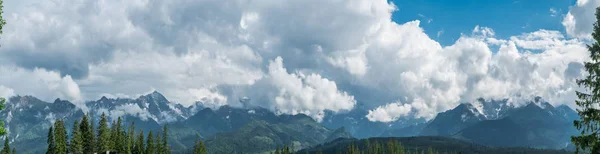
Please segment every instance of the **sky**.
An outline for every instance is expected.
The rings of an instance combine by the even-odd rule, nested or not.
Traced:
[[[397,5],[398,10],[393,13],[392,21],[402,23],[414,20],[420,20],[424,22],[421,26],[430,37],[444,45],[451,45],[463,34],[469,34],[472,30],[474,26],[478,25],[492,28],[496,33],[496,37],[506,39],[512,36],[528,32],[532,32],[543,29],[559,31],[565,33],[565,28],[561,23],[564,17],[569,12],[569,7],[575,4],[576,0],[549,0],[545,1],[507,0],[486,1],[476,0],[460,0],[456,1],[440,0],[393,0],[392,2]]]
[[[567,105],[574,107],[575,91],[581,90],[574,81],[585,76],[582,63],[589,59],[585,44],[592,42],[590,35],[595,21],[594,8],[600,6],[600,0],[551,0],[538,3],[531,1],[445,1],[441,0],[419,1],[354,0],[254,1],[185,0],[181,1],[155,0],[100,0],[5,0],[3,16],[8,22],[0,36],[0,96],[32,95],[50,102],[57,98],[69,100],[80,106],[86,101],[107,97],[133,98],[155,91],[161,92],[172,102],[188,106],[198,103],[215,108],[225,105],[263,107],[282,114],[307,114],[320,122],[326,111],[341,113],[359,108],[369,110],[367,118],[373,121],[390,122],[406,116],[428,119],[459,104],[479,99],[509,99],[514,105],[522,105],[536,96],[540,96],[554,105]],[[246,98],[250,100],[244,105],[239,101]]]

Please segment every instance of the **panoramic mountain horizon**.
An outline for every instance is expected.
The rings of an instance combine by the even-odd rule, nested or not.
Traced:
[[[61,154],[108,153],[153,154],[189,153],[200,154],[274,153],[279,154],[302,153],[390,154],[423,153],[600,153],[600,56],[600,0],[494,1],[382,0],[263,0],[259,1],[245,0],[228,1],[202,0],[171,1],[167,0],[76,0],[0,0],[0,139],[5,141],[0,147],[0,154],[31,153]]]

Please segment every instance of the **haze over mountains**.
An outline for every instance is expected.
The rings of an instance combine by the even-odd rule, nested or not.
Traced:
[[[480,99],[471,103],[463,103],[453,109],[440,113],[434,119],[428,120],[405,117],[393,122],[371,122],[366,117],[366,110],[356,109],[346,113],[336,114],[327,113],[320,123],[308,116],[302,114],[292,115],[279,115],[263,108],[238,108],[223,106],[217,109],[203,107],[200,103],[187,107],[171,102],[157,91],[132,99],[103,97],[98,100],[85,103],[89,113],[95,116],[106,112],[110,121],[121,116],[127,124],[134,122],[137,127],[145,131],[157,130],[163,125],[168,125],[170,129],[172,150],[184,151],[192,146],[194,139],[199,137],[205,140],[209,149],[218,153],[229,153],[237,151],[258,152],[269,151],[284,145],[294,145],[297,150],[325,143],[340,138],[364,138],[384,136],[389,137],[418,136],[445,136],[455,138],[466,142],[489,146],[528,147],[556,149],[564,149],[569,147],[569,136],[577,133],[571,125],[573,120],[578,117],[576,112],[564,105],[555,107],[538,97],[522,106],[514,106],[506,100],[488,100]],[[67,127],[71,127],[73,121],[82,117],[85,113],[69,101],[57,99],[52,103],[42,101],[32,96],[16,96],[10,98],[5,110],[0,111],[0,118],[5,119],[12,144],[19,149],[27,149],[33,152],[44,151],[45,136],[50,125],[56,119],[66,120]]]

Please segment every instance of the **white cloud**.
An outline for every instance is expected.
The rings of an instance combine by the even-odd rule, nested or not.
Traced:
[[[399,102],[395,102],[397,103],[392,103],[381,106],[373,110],[370,110],[368,114],[366,116],[370,121],[389,122],[395,121],[402,116],[406,116],[407,115],[411,112],[412,108],[410,104],[403,104]]]
[[[0,85],[0,97],[4,98],[8,98],[15,95],[14,90],[10,88],[6,87],[2,85]]]
[[[578,0],[575,6],[571,6],[567,14],[564,18],[562,22],[563,26],[565,26],[568,36],[577,38],[586,39],[591,39],[591,34],[593,29],[593,25],[596,21],[595,12],[596,14],[596,9],[600,4],[600,0]]]
[[[123,104],[125,105],[121,105],[114,108],[116,109],[111,110],[109,115],[111,118],[112,119],[117,119],[118,117],[122,117],[126,115],[135,116],[133,117],[138,117],[142,120],[147,120],[152,117],[148,112],[140,108],[138,105],[134,104]],[[106,112],[108,111],[103,111]]]
[[[80,92],[79,85],[69,76],[61,77],[59,73],[52,71],[48,71],[44,69],[39,69],[29,70],[17,67],[7,66],[0,66],[0,86],[6,94],[19,95],[32,95],[38,97],[43,100],[51,102],[57,98],[67,99],[68,100],[78,102],[83,102]]]
[[[173,1],[158,0],[106,1],[83,0],[75,1],[51,0],[47,1],[32,1],[25,7],[8,11],[6,15],[9,22],[2,37],[0,52],[0,75],[0,84],[20,95],[30,94],[48,100],[58,97],[74,100],[91,100],[107,94],[113,97],[133,97],[155,89],[164,93],[170,100],[187,106],[199,100],[208,106],[237,105],[240,97],[249,97],[251,105],[261,106],[289,114],[305,113],[317,119],[321,119],[325,110],[340,112],[354,108],[355,101],[363,101],[369,107],[375,107],[372,119],[387,120],[408,114],[401,112],[384,112],[375,108],[397,100],[403,102],[402,107],[410,106],[409,115],[431,118],[440,112],[480,97],[496,98],[541,96],[556,104],[572,104],[575,87],[573,80],[581,76],[581,62],[587,58],[586,48],[576,39],[570,39],[555,31],[541,30],[504,39],[498,38],[492,28],[476,26],[471,33],[463,35],[451,46],[443,46],[424,33],[419,20],[402,23],[392,22],[391,16],[396,7],[385,0],[358,0],[336,1],[313,0],[301,1]],[[570,37],[589,37],[593,20],[594,8],[598,1],[580,1],[570,9],[563,22]],[[490,46],[501,48],[494,52]],[[14,0],[6,4],[21,3]]]
[[[549,10],[550,12],[550,16],[554,17],[555,16],[558,14],[557,10],[553,8],[550,8]]]
[[[324,110],[329,110],[334,112],[347,111],[352,109],[356,103],[353,96],[349,95],[345,92],[338,91],[336,83],[333,81],[323,78],[318,74],[305,75],[299,72],[297,73],[289,74],[283,66],[283,61],[280,56],[269,64],[269,78],[273,85],[279,89],[279,93],[274,100],[274,106],[280,113],[294,114],[303,113],[311,116],[318,121],[321,121],[324,115]]]
[[[199,100],[203,107],[208,107],[214,109],[215,109],[222,106],[227,105],[227,97],[220,94],[217,90],[218,89],[213,88],[207,89],[209,88],[205,88],[201,89],[189,89],[188,91],[194,98],[189,100]]]

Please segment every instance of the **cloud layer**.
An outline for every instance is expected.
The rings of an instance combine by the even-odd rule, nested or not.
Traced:
[[[357,104],[363,104],[371,110],[367,116],[368,120],[388,122],[409,115],[432,119],[437,113],[478,98],[511,98],[516,103],[539,95],[552,103],[573,105],[575,85],[574,80],[582,76],[582,61],[587,58],[586,48],[580,39],[590,35],[592,19],[590,9],[600,4],[596,1],[580,1],[570,9],[563,22],[567,35],[555,30],[540,30],[506,38],[497,38],[492,28],[476,26],[471,34],[463,34],[453,45],[443,46],[424,33],[419,20],[402,23],[392,22],[391,17],[397,6],[384,0],[359,0],[337,1],[310,0],[304,1],[174,1],[158,0],[154,1],[134,0],[129,1],[57,0],[22,2],[15,0],[8,0],[14,7],[5,13],[8,24],[0,42],[0,74],[9,74],[0,76],[0,95],[33,95],[49,101],[56,97],[79,101],[97,99],[104,95],[132,97],[154,90],[160,91],[173,101],[187,106],[199,101],[210,108],[224,105],[241,106],[259,106],[288,114],[305,113],[320,121],[326,111],[343,112],[354,109]],[[136,111],[122,113],[141,114]]]

